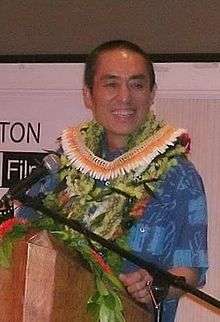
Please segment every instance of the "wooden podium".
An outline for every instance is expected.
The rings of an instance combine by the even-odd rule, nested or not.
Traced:
[[[14,249],[10,269],[0,269],[0,322],[89,322],[93,321],[86,311],[86,304],[89,297],[93,292],[94,285],[92,274],[84,267],[77,254],[73,255],[65,247],[46,232],[41,232],[28,235],[24,240],[19,241]],[[134,302],[128,296],[123,296],[123,302],[126,322],[149,322],[153,321],[152,316],[145,310]]]

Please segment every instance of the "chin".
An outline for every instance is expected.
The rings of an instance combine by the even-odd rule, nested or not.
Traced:
[[[128,129],[120,129],[122,128],[115,130],[111,130],[111,133],[115,134],[113,135],[123,136],[127,136],[133,133],[137,130],[136,128]]]

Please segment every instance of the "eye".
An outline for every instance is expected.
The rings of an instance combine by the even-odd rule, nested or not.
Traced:
[[[145,84],[141,81],[132,81],[130,84],[131,88],[137,90],[141,90],[145,88]]]
[[[113,81],[111,81],[106,83],[105,82],[104,87],[115,88],[117,87],[117,83]]]
[[[134,87],[138,89],[140,89],[144,88],[144,85],[141,83],[138,83],[134,84]]]

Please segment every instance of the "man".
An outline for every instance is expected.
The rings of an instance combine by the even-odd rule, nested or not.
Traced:
[[[94,75],[90,82],[85,76],[85,84],[83,92],[86,106],[92,110],[95,120],[103,125],[106,131],[107,142],[109,150],[125,148],[128,136],[139,129],[146,120],[155,95],[155,83],[151,64],[148,57],[139,49],[129,43],[117,41],[103,45],[96,56],[95,70]],[[142,269],[138,269],[134,272],[121,275],[121,279],[124,283],[128,291],[136,300],[144,303],[149,301],[149,294],[145,283],[153,278],[148,273]],[[169,271],[176,275],[185,277],[186,281],[193,285],[197,285],[199,276],[199,271],[198,262],[194,264],[192,258],[184,263],[184,258],[182,258],[182,264],[180,259],[177,267],[170,267]],[[198,191],[194,199],[188,200],[189,206],[193,204],[192,200],[200,199],[204,197],[202,189],[194,173],[195,179],[194,184],[198,184]],[[198,232],[204,227],[204,237],[203,241],[205,244],[205,219],[202,223],[205,207],[200,208],[202,218],[197,220],[201,225]],[[178,297],[181,292],[176,289],[170,289],[169,297]],[[163,321],[172,321],[167,315]],[[146,211],[146,216],[150,216],[150,210]],[[164,207],[163,200],[160,207]],[[169,201],[172,202],[172,194]],[[165,228],[167,224],[162,223]],[[184,255],[184,249],[181,254]],[[162,217],[160,213],[158,217]],[[205,260],[205,256],[201,261]],[[179,181],[182,181],[180,176]],[[170,229],[175,228],[170,226]],[[188,249],[185,253],[188,254]],[[194,186],[193,190],[196,190]],[[206,247],[204,243],[203,247]]]
[[[74,205],[73,216],[82,216],[82,220],[89,227],[106,238],[115,239],[120,236],[122,231],[128,235],[129,247],[136,254],[178,276],[184,277],[188,283],[196,286],[204,284],[204,273],[207,267],[206,246],[206,206],[205,197],[201,180],[193,166],[185,157],[189,144],[183,131],[159,123],[150,112],[150,108],[154,101],[156,87],[153,66],[145,52],[137,46],[127,41],[111,41],[101,45],[92,52],[88,59],[85,69],[83,95],[85,104],[92,112],[96,122],[85,126],[64,131],[61,141],[63,152],[77,173],[71,174],[73,181],[67,179],[69,195],[74,195]],[[130,294],[136,301],[147,304],[151,303],[148,286],[153,277],[146,271],[135,266],[130,263],[126,263],[120,278]],[[171,287],[164,303],[163,322],[170,322],[174,320],[178,299],[181,294],[180,290]],[[93,190],[88,190],[88,195],[83,194],[79,188],[84,180],[88,179],[87,186],[93,185],[101,195],[99,202],[95,199]],[[97,225],[97,218],[102,218],[102,222]]]

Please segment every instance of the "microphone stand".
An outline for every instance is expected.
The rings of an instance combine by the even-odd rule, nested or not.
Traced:
[[[88,229],[82,224],[76,220],[69,219],[50,209],[46,207],[40,202],[22,193],[21,193],[13,197],[25,205],[30,207],[43,213],[62,224],[66,225],[76,231],[83,235],[87,238],[99,243],[104,247],[114,252],[118,255],[124,258],[138,266],[148,271],[155,281],[159,281],[165,288],[161,291],[157,293],[156,286],[150,285],[151,291],[156,301],[158,308],[155,308],[156,314],[156,322],[160,322],[162,314],[162,300],[166,297],[169,287],[169,286],[173,286],[191,294],[209,304],[219,309],[220,309],[220,301],[217,299],[185,282],[185,278],[177,276],[171,273],[160,268],[153,263],[147,261],[120,247],[113,241],[107,240],[100,236],[94,233]],[[158,296],[159,293],[164,296]]]
[[[154,321],[157,322],[162,322],[163,310],[163,301],[166,297],[168,293],[169,288],[168,284],[163,281],[157,280],[159,279],[154,279],[153,282],[148,282],[147,285],[152,302],[154,310]]]

